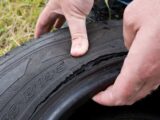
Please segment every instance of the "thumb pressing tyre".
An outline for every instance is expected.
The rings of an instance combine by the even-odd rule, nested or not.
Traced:
[[[127,52],[123,45],[122,36],[122,28],[121,21],[111,21],[107,23],[93,23],[88,25],[88,32],[90,43],[90,48],[88,52],[84,57],[76,58],[72,57],[69,53],[70,49],[70,37],[68,28],[62,29],[56,32],[47,34],[43,36],[37,40],[34,40],[16,49],[11,52],[0,58],[0,120],[68,120],[79,120],[73,116],[80,112],[79,108],[80,109],[83,104],[87,104],[89,99],[98,92],[102,90],[113,83],[121,68],[124,59]],[[117,120],[117,118],[111,117],[105,113],[105,118],[111,120]],[[94,103],[90,109],[90,107],[84,108],[92,113],[99,115],[91,110],[94,105]],[[100,117],[95,118],[95,120],[100,120],[104,119],[101,114]],[[149,114],[148,117],[145,116],[144,120],[151,120]],[[141,120],[142,116],[139,118],[133,120]],[[98,109],[102,109],[99,106]],[[160,120],[159,119],[153,119],[155,120]]]

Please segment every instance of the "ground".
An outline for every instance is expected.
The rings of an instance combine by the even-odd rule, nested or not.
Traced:
[[[47,0],[0,0],[0,56],[4,55],[6,53],[12,49],[16,47],[33,38],[34,34],[34,30],[37,19],[39,15],[45,4],[45,1]]]

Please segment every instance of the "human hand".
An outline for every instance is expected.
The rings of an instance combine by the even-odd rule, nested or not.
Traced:
[[[66,20],[69,26],[71,34],[72,40],[72,44],[70,54],[77,57],[78,56],[84,55],[87,51],[89,46],[86,28],[86,17],[89,13],[90,12],[94,2],[94,0],[50,0],[46,6],[38,19],[35,31],[35,37],[37,38],[41,35],[48,32],[53,28],[51,27],[59,28],[62,26],[65,21]]]
[[[126,9],[124,15],[124,24],[123,28],[125,44],[126,46],[129,50],[129,52],[124,62],[121,72],[117,78],[114,84],[108,88],[104,91],[101,92],[94,97],[93,96],[93,100],[103,105],[112,106],[130,105],[143,98],[149,94],[154,90],[157,89],[160,84],[160,28],[160,0],[134,0]]]

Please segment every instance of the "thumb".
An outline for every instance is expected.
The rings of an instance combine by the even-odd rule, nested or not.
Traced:
[[[134,82],[135,79],[137,79],[136,76],[134,76],[128,73],[131,73],[126,71],[127,70],[124,70],[124,68],[117,78],[114,84],[106,89],[106,90],[99,93],[95,96],[93,98],[94,101],[102,105],[111,106],[117,106],[128,105],[132,104],[132,101],[130,101],[134,95],[138,93],[136,92],[139,91],[139,90],[143,84],[139,82],[139,87],[137,87],[137,85],[136,81]],[[127,74],[124,74],[125,73]],[[132,81],[129,81],[130,80]]]
[[[102,105],[106,105],[110,106],[114,105],[112,104],[116,102],[112,101],[114,100],[113,87],[115,86],[111,85],[113,86],[108,87],[106,90],[99,93],[92,98],[93,100],[94,101]]]
[[[139,93],[145,84],[145,80],[141,80],[140,77],[139,70],[141,66],[139,65],[141,65],[139,61],[141,61],[136,57],[140,55],[142,56],[141,53],[137,53],[132,51],[134,47],[134,44],[129,52],[129,53],[125,59],[123,66],[120,73],[117,78],[114,84],[105,90],[101,92],[95,96],[93,98],[94,101],[100,104],[110,106],[114,106],[129,105],[133,104],[135,102],[134,100],[135,96]],[[133,63],[137,63],[136,65]],[[136,51],[139,52],[139,51],[140,50]]]
[[[86,26],[86,17],[82,16],[83,17],[70,16],[66,16],[67,23],[68,23],[71,34],[72,39],[71,52],[70,50],[71,55],[76,57],[84,55],[88,50],[89,45],[88,40]]]

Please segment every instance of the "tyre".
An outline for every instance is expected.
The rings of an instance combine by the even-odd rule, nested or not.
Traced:
[[[126,55],[126,51],[123,45],[122,39],[121,26],[121,22],[117,21],[113,21],[107,24],[105,23],[96,23],[88,25],[88,32],[91,46],[89,51],[84,57],[78,58],[71,57],[69,53],[70,49],[70,37],[68,28],[62,29],[54,33],[50,33],[43,36],[39,40],[34,40],[16,49],[11,52],[0,58],[0,82],[1,80],[0,89],[0,120],[12,120],[47,119],[49,113],[55,111],[54,120],[59,119],[67,111],[73,106],[76,106],[84,102],[92,96],[97,92],[113,82],[119,71],[125,55]],[[50,110],[49,105],[50,107],[53,102],[54,110]],[[49,112],[47,111],[49,108]]]
[[[46,34],[37,40],[33,40],[30,42],[20,47],[15,49],[9,53],[4,56],[0,58],[0,82],[1,80],[0,89],[0,120],[61,120],[72,119],[81,106],[85,105],[90,98],[98,92],[102,90],[113,83],[117,76],[120,70],[127,52],[123,44],[122,35],[122,26],[121,21],[111,21],[107,23],[99,22],[101,23],[93,23],[88,25],[88,32],[90,43],[90,48],[88,52],[85,56],[78,58],[72,57],[69,53],[71,44],[70,39],[69,30],[66,28],[53,33]],[[105,118],[110,118],[106,116]]]

